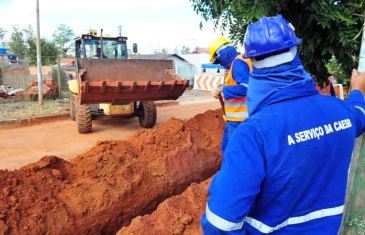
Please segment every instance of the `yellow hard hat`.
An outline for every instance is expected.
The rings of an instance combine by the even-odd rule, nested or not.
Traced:
[[[211,57],[210,60],[210,62],[214,62],[215,58],[215,54],[222,45],[223,47],[223,45],[231,43],[231,41],[225,38],[221,37],[220,38],[216,38],[211,44],[209,49]]]

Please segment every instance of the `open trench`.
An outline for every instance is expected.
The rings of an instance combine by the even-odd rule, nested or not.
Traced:
[[[200,222],[201,217],[205,210],[207,198],[208,198],[208,187],[212,179],[210,178],[200,183],[194,183],[190,186],[180,195],[173,196],[167,199],[158,206],[158,207],[151,215],[139,216],[133,219],[130,225],[122,228],[116,235],[147,235],[151,234],[168,235],[174,234],[175,235],[180,235],[184,234],[189,235],[199,235],[203,234]]]
[[[208,111],[185,122],[177,119],[171,119],[154,130],[142,130],[124,141],[100,141],[89,151],[79,155],[69,162],[53,156],[46,156],[39,161],[15,171],[0,171],[0,234],[116,234],[154,234],[158,231],[162,234],[189,234],[200,233],[199,220],[206,200],[208,180],[219,168],[221,160],[220,145],[224,124],[221,111]],[[145,220],[147,225],[153,216],[158,216],[162,218],[174,218],[169,222],[177,222],[168,227],[163,227],[163,223],[142,230],[138,224]],[[182,197],[186,200],[166,211],[166,206],[171,200],[173,205],[176,197]],[[195,211],[191,204],[188,200],[199,200]],[[193,183],[199,183],[204,183],[188,187]]]

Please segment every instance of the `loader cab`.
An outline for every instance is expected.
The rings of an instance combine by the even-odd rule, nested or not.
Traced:
[[[87,34],[83,34],[75,39],[75,57],[78,58],[89,58],[87,59],[96,58],[121,59],[128,59],[127,42],[127,37],[119,36],[118,37],[104,36],[102,37],[103,51],[103,55],[101,55],[101,37],[91,32]]]

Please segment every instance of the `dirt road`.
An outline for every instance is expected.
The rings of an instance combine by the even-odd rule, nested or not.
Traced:
[[[66,159],[70,159],[79,154],[84,152],[93,146],[97,140],[112,140],[123,139],[131,135],[141,129],[137,118],[128,118],[123,120],[99,120],[93,121],[93,132],[85,135],[81,135],[76,132],[75,123],[70,120],[58,121],[27,127],[3,130],[0,131],[0,169],[14,169],[36,161],[46,155],[54,155]],[[158,113],[157,126],[172,117],[182,119],[190,118],[197,114],[210,109],[216,109],[220,107],[219,102],[207,102],[196,104],[185,104],[173,106],[162,107],[158,108]]]

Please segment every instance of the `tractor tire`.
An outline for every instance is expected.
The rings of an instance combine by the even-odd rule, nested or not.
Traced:
[[[84,134],[89,133],[92,131],[92,119],[91,115],[90,106],[88,105],[76,105],[76,119],[77,129],[80,134]]]
[[[71,95],[70,98],[70,116],[73,121],[77,120],[76,119],[75,108],[75,100],[76,100],[74,95]]]
[[[139,105],[140,112],[139,119],[140,126],[144,128],[151,128],[155,126],[157,118],[157,112],[155,103],[152,101],[148,101],[150,102],[140,102]]]

